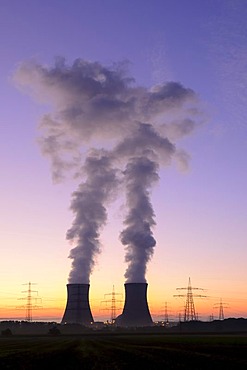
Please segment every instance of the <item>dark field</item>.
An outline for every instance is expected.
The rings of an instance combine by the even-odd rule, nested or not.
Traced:
[[[49,337],[45,336],[15,336],[7,338],[0,338],[0,369],[36,369],[71,369],[75,370],[80,369],[140,369],[193,369],[197,370],[204,369],[247,369],[247,335],[169,335],[145,334],[141,335],[129,334],[89,334],[91,335]]]

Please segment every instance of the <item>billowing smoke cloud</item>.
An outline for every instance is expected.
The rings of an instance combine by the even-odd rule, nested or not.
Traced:
[[[81,179],[79,187],[72,195],[71,209],[74,215],[73,223],[66,236],[74,244],[70,254],[72,261],[72,267],[69,279],[69,283],[88,283],[97,255],[100,251],[100,231],[107,219],[107,207],[118,189],[126,189],[126,216],[120,238],[126,249],[126,259],[128,266],[125,276],[128,282],[144,282],[147,264],[152,255],[156,242],[153,236],[154,212],[151,202],[151,188],[158,179],[159,166],[169,165],[173,159],[178,160],[184,165],[187,161],[188,155],[175,147],[175,142],[194,130],[197,111],[195,93],[176,82],[157,85],[149,89],[135,85],[135,81],[127,75],[125,63],[117,64],[107,68],[98,63],[78,59],[69,67],[63,58],[59,58],[53,67],[48,67],[35,62],[23,63],[16,72],[15,81],[42,102],[51,105],[51,112],[43,117],[40,124],[41,135],[39,142],[43,153],[51,159],[53,177],[55,181],[59,181],[70,171],[74,177]]]

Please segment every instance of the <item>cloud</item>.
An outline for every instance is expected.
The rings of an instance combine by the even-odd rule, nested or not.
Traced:
[[[191,133],[195,126],[194,117],[197,110],[193,108],[197,103],[196,93],[177,82],[161,83],[150,88],[136,85],[135,80],[127,75],[126,64],[121,63],[106,67],[98,62],[90,62],[79,58],[69,67],[63,58],[58,58],[52,68],[33,61],[21,64],[15,74],[15,81],[32,96],[42,102],[49,103],[50,112],[43,116],[39,127],[40,131],[39,144],[44,155],[50,157],[54,181],[60,180],[69,172],[81,180],[77,189],[72,195],[71,208],[74,218],[72,224],[67,233],[67,238],[73,245],[70,254],[72,265],[69,282],[74,283],[88,283],[97,255],[100,251],[100,232],[107,219],[107,208],[119,188],[126,193],[126,215],[123,229],[120,235],[121,240],[126,249],[127,270],[125,275],[128,282],[145,281],[147,263],[151,258],[156,243],[152,229],[155,224],[155,216],[151,201],[151,190],[154,183],[158,181],[159,166],[168,165],[175,159],[184,164],[188,161],[186,154],[176,148],[176,141]]]

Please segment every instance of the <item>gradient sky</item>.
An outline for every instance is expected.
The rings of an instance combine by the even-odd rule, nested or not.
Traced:
[[[246,196],[247,182],[247,23],[247,8],[245,0],[152,0],[123,1],[119,0],[0,0],[0,24],[1,66],[0,83],[1,108],[0,113],[1,202],[0,317],[23,317],[25,312],[15,308],[26,303],[17,299],[26,297],[24,282],[34,282],[33,290],[38,290],[43,308],[33,313],[39,318],[50,317],[61,318],[66,303],[66,287],[71,261],[67,258],[71,247],[64,237],[73,219],[69,209],[71,192],[78,186],[73,179],[56,185],[52,181],[49,161],[43,157],[37,144],[38,126],[42,114],[49,111],[49,106],[39,104],[17,88],[12,77],[21,62],[33,59],[42,64],[52,65],[56,56],[64,56],[70,65],[77,57],[106,65],[129,60],[129,74],[135,78],[137,84],[147,87],[166,81],[176,81],[195,91],[200,98],[201,124],[193,134],[179,142],[179,146],[190,154],[191,159],[188,171],[182,172],[173,166],[161,170],[159,183],[153,189],[152,197],[157,223],[153,233],[158,243],[147,271],[149,306],[154,318],[161,317],[166,301],[173,319],[183,310],[184,298],[173,298],[177,287],[186,287],[190,276],[193,286],[206,289],[207,299],[194,299],[199,317],[217,316],[218,312],[213,306],[218,305],[221,297],[225,305],[225,316],[247,317],[247,200]],[[123,217],[122,199],[109,209],[108,223],[102,233],[102,250],[91,278],[90,294],[92,311],[95,318],[107,317],[110,313],[104,310],[104,293],[111,293],[113,284],[117,293],[124,293],[124,249],[119,240]]]

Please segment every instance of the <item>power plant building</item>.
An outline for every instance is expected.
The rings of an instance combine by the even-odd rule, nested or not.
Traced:
[[[70,323],[75,324],[79,324],[87,326],[91,325],[94,322],[90,307],[89,300],[89,284],[67,284],[67,302],[65,310],[64,315],[61,322],[63,324]]]
[[[117,317],[115,323],[117,326],[128,327],[140,327],[149,326],[153,325],[153,323],[149,310],[147,299],[147,289],[148,283],[125,283],[125,302],[122,314]]]

